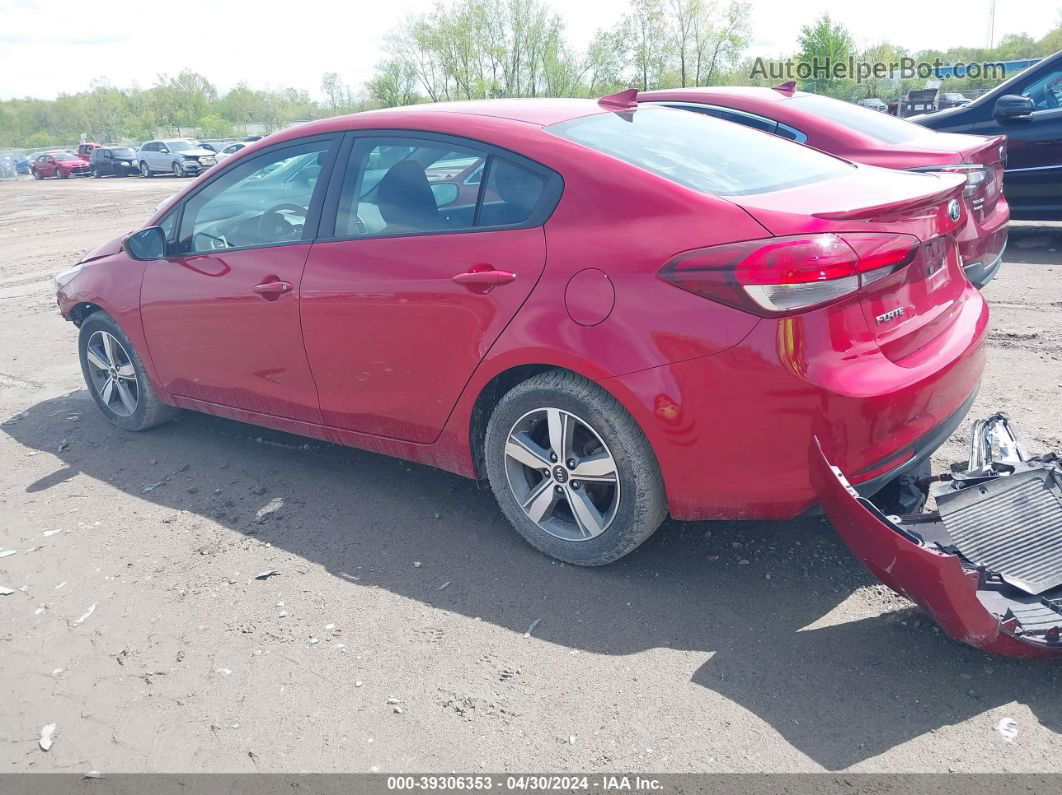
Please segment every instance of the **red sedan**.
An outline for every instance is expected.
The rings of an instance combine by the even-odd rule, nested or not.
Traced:
[[[1011,211],[1002,193],[1006,141],[1004,136],[989,137],[934,132],[905,120],[827,97],[796,91],[788,84],[776,88],[726,87],[663,90],[638,93],[639,102],[656,102],[721,118],[783,137],[853,161],[886,168],[922,171],[945,171],[960,174],[968,181],[963,195],[968,209],[963,227],[959,233],[960,254],[968,279],[980,288],[989,283],[1001,265]]]
[[[821,501],[836,513],[857,491],[837,491],[818,474],[818,448],[865,495],[923,461],[962,421],[977,389],[984,363],[988,307],[961,271],[955,236],[965,223],[962,176],[912,174],[860,166],[710,117],[634,103],[627,93],[603,100],[503,100],[378,111],[319,121],[271,136],[229,158],[164,206],[142,230],[102,246],[57,279],[60,312],[80,328],[80,361],[90,392],[108,420],[135,432],[167,420],[180,409],[195,410],[425,463],[490,483],[502,511],[525,540],[552,556],[581,566],[613,562],[646,541],[669,512],[676,519],[795,517]],[[482,189],[455,203],[452,186],[429,179],[450,163],[483,160]],[[868,522],[868,532],[884,537],[893,530]]]
[[[54,177],[64,179],[73,176],[87,176],[92,172],[86,161],[69,152],[61,151],[56,151],[40,155],[31,165],[31,172],[34,178],[39,180],[48,177]]]

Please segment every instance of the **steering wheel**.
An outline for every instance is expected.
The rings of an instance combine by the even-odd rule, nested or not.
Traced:
[[[281,203],[267,209],[259,218],[257,224],[257,235],[260,241],[267,242],[279,242],[286,239],[286,235],[295,229],[295,225],[291,224],[281,213],[286,210],[295,212],[304,218],[308,213],[307,208],[291,203]]]

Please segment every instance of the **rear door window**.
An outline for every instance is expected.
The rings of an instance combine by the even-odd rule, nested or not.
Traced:
[[[755,133],[738,124],[727,123],[707,115],[644,105],[632,113],[601,113],[552,125],[546,129],[558,136],[611,156],[696,191],[717,196],[732,196],[770,192],[839,177],[854,166],[839,159],[776,137]]]
[[[487,147],[459,144],[449,140],[406,136],[398,137],[368,137],[357,140],[344,175],[336,213],[335,236],[342,239],[366,236],[395,236],[466,231],[482,228],[533,224],[542,222],[539,218],[550,176],[543,170],[494,153]]]

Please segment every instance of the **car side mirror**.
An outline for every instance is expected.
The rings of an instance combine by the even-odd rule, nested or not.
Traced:
[[[1021,95],[1003,95],[997,101],[994,107],[994,114],[997,119],[1013,119],[1027,117],[1031,115],[1035,109],[1034,101],[1029,97]]]
[[[165,147],[163,147],[159,150],[160,152],[161,153],[166,154],[171,153],[169,149]]]
[[[139,231],[129,236],[125,242],[125,248],[133,259],[140,261],[150,261],[165,258],[166,241],[164,231],[159,226],[152,226]]]

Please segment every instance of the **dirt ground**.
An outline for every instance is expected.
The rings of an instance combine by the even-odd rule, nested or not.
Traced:
[[[667,523],[645,546],[616,565],[589,571],[555,563],[528,547],[510,530],[487,491],[467,480],[416,465],[194,414],[145,434],[124,434],[105,422],[86,393],[76,360],[76,329],[58,316],[49,279],[99,243],[142,223],[159,201],[186,184],[172,178],[0,183],[0,549],[17,551],[0,562],[0,633],[0,771],[691,771],[1062,771],[1060,666],[998,659],[951,642],[906,601],[877,586],[822,520],[769,523]],[[1062,448],[1062,225],[1015,225],[1002,275],[985,291],[994,309],[988,370],[974,413],[1011,412],[1035,452]],[[964,457],[959,434],[940,451],[938,464]],[[1006,743],[996,728],[1003,717],[1017,721],[1018,737]],[[41,728],[57,725],[50,752],[37,746]]]

